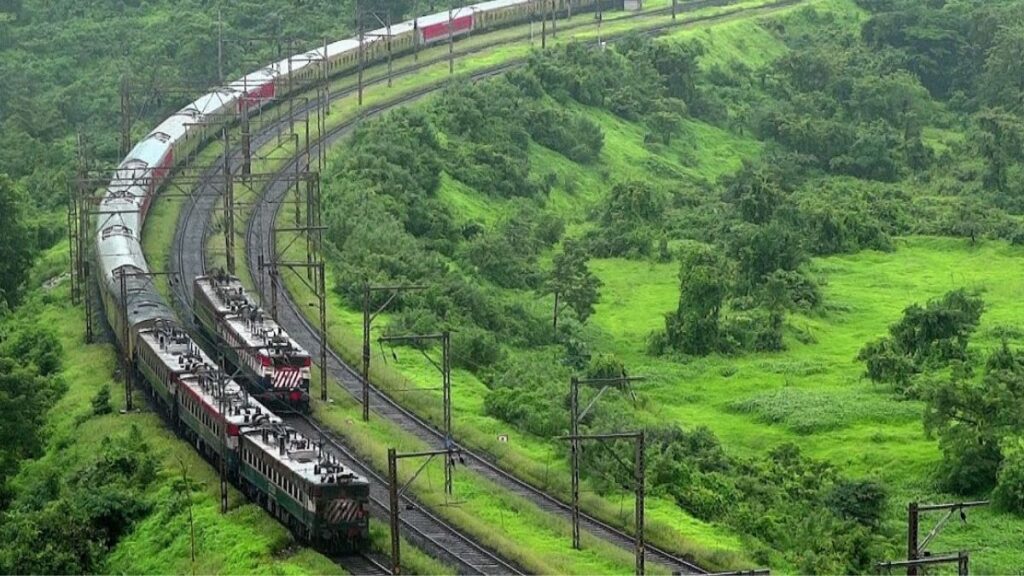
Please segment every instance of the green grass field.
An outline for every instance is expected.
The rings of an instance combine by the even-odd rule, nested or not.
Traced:
[[[601,301],[591,322],[596,351],[615,353],[634,372],[651,377],[641,393],[651,422],[710,427],[736,456],[761,454],[782,442],[796,442],[808,455],[833,463],[845,474],[882,480],[892,489],[888,526],[899,532],[907,500],[940,501],[956,497],[935,492],[929,475],[940,457],[935,440],[925,438],[921,421],[922,403],[900,401],[862,377],[863,366],[854,359],[862,344],[882,335],[907,306],[961,287],[983,290],[988,309],[973,345],[982,350],[998,343],[996,326],[1019,323],[1023,318],[1014,306],[1022,289],[1021,274],[1014,265],[1024,252],[1000,243],[971,244],[962,241],[936,238],[904,238],[893,253],[867,253],[812,261],[812,270],[822,282],[826,305],[824,313],[790,316],[786,328],[787,352],[689,360],[650,357],[644,352],[647,335],[663,326],[663,315],[675,308],[678,295],[677,265],[621,260],[595,260],[591,266],[604,282]],[[679,176],[712,181],[737,169],[744,158],[755,158],[762,146],[754,139],[691,120],[671,146],[644,146],[645,129],[601,111],[578,108],[602,125],[606,144],[598,166],[581,166],[537,145],[530,151],[534,173],[553,172],[559,177],[547,207],[568,219],[570,233],[583,222],[589,209],[600,199],[609,177],[618,180],[641,176],[667,184]],[[556,477],[566,474],[559,447],[513,432],[511,446],[499,446],[491,439],[509,427],[482,413],[486,387],[470,374],[457,372],[454,380],[455,418],[460,436],[495,453],[507,463],[522,463],[522,473],[558,488]],[[984,573],[1018,571],[1024,564],[1024,520],[989,510],[977,510],[967,524],[950,525],[931,547],[936,550],[971,548],[973,568]],[[752,19],[739,20],[677,33],[676,37],[700,39],[710,50],[702,65],[725,65],[738,59],[754,69],[786,53],[784,45]],[[739,544],[735,536],[684,515],[670,502],[653,501],[648,517],[663,533],[726,551]],[[502,214],[505,205],[446,176],[439,191],[459,221],[495,222]],[[433,370],[410,350],[388,359],[374,351],[377,379],[397,388],[436,386]],[[358,313],[332,301],[332,343],[354,360],[360,326]],[[401,393],[404,401],[429,414],[437,414],[438,393]],[[854,23],[861,15],[850,2],[832,0],[817,4]],[[959,138],[956,132],[929,130],[928,143],[938,150]],[[615,496],[592,504],[605,513]],[[627,500],[616,520],[625,520],[630,507]],[[550,302],[536,301],[538,307],[550,307]]]
[[[463,525],[523,564],[539,572],[620,572],[629,565],[629,556],[596,542],[589,544],[584,552],[567,555],[559,542],[565,539],[569,524],[554,520],[525,503],[506,498],[487,483],[469,479],[465,486],[467,493],[483,499],[475,503],[473,510],[490,510],[491,514],[467,516],[456,508],[442,510],[445,515]],[[662,534],[661,543],[690,552],[712,567],[732,567],[743,564],[740,540],[727,531],[709,526],[679,513],[669,502],[653,503],[649,513],[654,535]],[[352,406],[321,406],[323,418],[332,423],[367,455],[382,465],[384,446],[410,442],[394,430],[370,428],[369,434],[339,424],[339,416],[330,415],[340,410],[355,414]],[[165,262],[171,243],[172,223],[181,209],[182,202],[170,199],[158,201],[145,234],[145,245],[155,264]],[[544,444],[529,439],[529,447],[541,451],[543,459],[529,449],[508,454],[506,460],[523,462],[536,473],[543,467],[545,477],[558,476],[541,482],[565,493],[566,475],[560,454]],[[388,89],[381,85],[366,89],[366,103],[373,104],[428,83],[442,81],[447,74],[447,64],[437,64],[412,77],[396,79],[394,88]],[[492,49],[472,58],[457,61],[456,72],[467,73],[525,55],[529,44]],[[628,526],[632,506],[615,506],[592,495],[587,495],[588,506],[599,511],[606,518]],[[506,427],[484,416],[481,423],[471,422],[467,426],[481,443],[493,444],[496,431]],[[327,125],[332,126],[351,117],[354,110],[354,97],[347,97],[334,105]],[[481,413],[485,386],[474,380],[476,393],[462,396],[468,403],[465,413]],[[222,235],[215,227],[207,248],[214,263],[223,261]],[[610,34],[630,27],[668,21],[667,17],[618,24],[606,23],[602,34]],[[437,484],[417,487],[418,496],[439,506]],[[257,161],[257,170],[272,170],[280,161]],[[420,393],[420,403],[438,404],[431,393]],[[705,130],[708,142],[720,140],[711,129]],[[722,7],[700,12],[709,15],[727,12]],[[349,79],[335,83],[334,90],[352,83]],[[211,147],[200,156],[207,160],[216,150]],[[742,7],[756,7],[764,2],[745,2]],[[244,263],[239,239],[237,260]],[[632,148],[629,152],[635,158],[643,152]],[[246,190],[235,188],[243,201]],[[622,158],[622,167],[628,163],[628,158]],[[671,527],[663,519],[672,518]],[[707,127],[695,126],[695,132]]]
[[[906,500],[946,500],[953,496],[933,493],[928,475],[940,457],[935,442],[923,436],[920,403],[899,401],[861,377],[863,367],[854,359],[862,344],[883,334],[906,306],[962,286],[983,289],[988,309],[973,346],[984,349],[998,342],[994,327],[1021,321],[1013,306],[1021,283],[1013,265],[1021,250],[993,242],[975,246],[948,239],[909,238],[898,240],[896,251],[815,260],[811,266],[823,285],[827,309],[822,313],[787,318],[787,352],[680,361],[644,354],[646,335],[662,326],[664,313],[674,309],[678,295],[677,265],[619,260],[595,260],[591,266],[604,282],[601,302],[591,324],[595,351],[615,353],[635,372],[651,376],[642,393],[649,421],[710,426],[734,455],[755,455],[787,440],[796,443],[809,455],[829,461],[851,476],[882,479],[893,491],[889,524],[899,530]],[[530,157],[534,171],[559,176],[547,206],[568,220],[570,233],[582,225],[588,210],[600,199],[610,178],[648,177],[668,186],[677,178],[712,181],[737,169],[743,159],[757,157],[762,144],[749,137],[689,119],[671,146],[645,146],[645,129],[601,111],[577,107],[600,124],[606,135],[603,156],[597,166],[580,166],[545,148],[533,146]],[[492,532],[490,542],[535,569],[598,572],[621,570],[627,560],[607,549],[589,558],[567,555],[555,542],[565,536],[566,525],[549,521],[471,478],[457,486],[476,510],[489,509],[494,513],[470,518],[458,507],[445,514],[474,531]],[[457,371],[452,382],[457,435],[467,444],[490,451],[504,466],[565,495],[568,476],[562,447],[518,433],[482,412],[487,387],[467,372]],[[971,548],[973,569],[986,573],[1019,570],[1024,564],[1024,522],[1012,516],[979,509],[967,525],[949,525],[932,550]],[[669,501],[655,498],[648,502],[648,528],[659,543],[693,551],[709,565],[733,566],[742,559],[743,540],[730,530],[693,519]],[[681,30],[671,36],[700,40],[709,51],[702,61],[703,68],[741,62],[753,69],[785,54],[786,46],[749,16]],[[436,373],[416,352],[400,349],[396,360],[374,350],[374,378],[403,402],[438,421],[440,404]],[[355,404],[346,398],[317,410],[320,416],[379,464],[386,444],[412,448],[417,444],[383,423],[359,424]],[[445,175],[440,194],[460,221],[494,222],[503,212],[503,205]],[[352,362],[356,357],[361,317],[332,294],[330,316],[331,344]],[[589,510],[628,527],[633,508],[626,494],[601,498],[589,491],[584,497]],[[519,47],[497,49],[457,64],[457,71],[467,71],[523,54]],[[854,23],[861,15],[847,0],[823,0],[814,4]],[[428,470],[417,494],[438,506],[440,470]],[[445,77],[448,66],[438,64],[414,79],[395,82],[398,91]],[[960,136],[953,131],[927,129],[927,144],[940,152]],[[353,109],[351,98],[337,106],[333,121],[338,123]],[[287,285],[299,302],[311,297],[297,281]],[[396,93],[370,89],[367,101],[378,101]],[[511,443],[499,444],[495,436],[510,433]],[[532,304],[545,309],[551,304],[541,299]]]
[[[972,245],[966,240],[915,237],[898,240],[894,253],[872,252],[814,260],[813,267],[824,281],[824,295],[830,310],[820,315],[791,317],[787,323],[786,353],[707,358],[685,362],[650,357],[643,350],[646,334],[663,326],[663,314],[675,308],[678,296],[677,267],[617,260],[599,260],[592,265],[605,284],[595,321],[604,335],[598,349],[619,355],[634,372],[651,376],[643,391],[651,421],[709,426],[732,452],[755,455],[783,442],[794,442],[810,455],[831,462],[850,475],[881,480],[894,489],[891,520],[900,524],[908,500],[955,501],[957,497],[934,493],[928,476],[941,458],[935,441],[925,437],[921,421],[923,403],[896,400],[891,393],[862,377],[863,365],[854,358],[865,342],[883,336],[905,307],[962,287],[980,290],[988,308],[971,347],[981,351],[999,345],[998,326],[1019,326],[1024,319],[1019,303],[1024,289],[1023,250],[997,241]],[[983,573],[1004,573],[1024,566],[1024,550],[1012,543],[1024,541],[1024,519],[979,509],[967,525],[950,525],[931,548],[937,550],[971,548],[973,568]],[[813,335],[814,343],[803,343],[794,336],[798,333]]]

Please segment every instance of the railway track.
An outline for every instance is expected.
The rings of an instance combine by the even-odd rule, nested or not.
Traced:
[[[504,560],[472,540],[463,536],[460,531],[432,513],[413,498],[403,494],[400,517],[403,537],[424,549],[434,551],[439,559],[456,568],[459,574],[486,575],[517,575],[523,573],[518,567]],[[372,468],[362,463],[356,454],[346,447],[336,434],[320,426],[308,416],[296,413],[278,413],[286,423],[308,437],[324,439],[324,449],[357,472],[370,480],[370,493],[371,511],[376,517],[387,521],[389,512],[388,485],[387,479]],[[387,573],[391,573],[381,562],[377,562],[371,557],[357,557],[357,562],[375,562]],[[348,557],[339,560],[348,562]]]
[[[364,576],[388,575],[392,574],[384,559],[378,559],[369,554],[361,554],[353,556],[334,557],[332,560],[346,570],[346,572],[353,575]]]
[[[175,237],[173,264],[180,278],[190,278],[205,273],[205,248],[211,215],[218,201],[209,182],[216,181],[222,170],[215,168],[204,175],[204,183],[180,217]],[[293,170],[298,159],[294,158],[278,171],[278,178],[271,181],[263,191],[262,203],[276,208],[269,210],[252,210],[246,229],[246,260],[266,300],[271,280],[268,274],[258,268],[259,254],[271,251],[271,234],[281,201],[290,188],[282,176]],[[483,454],[464,449],[468,467],[484,477],[555,515],[568,518],[571,509],[564,502],[502,470]],[[423,440],[436,450],[443,446],[443,435],[436,427],[398,404],[376,387],[371,387],[370,406],[373,411]],[[317,330],[312,327],[282,286],[277,285],[284,305],[278,309],[279,321],[301,345],[311,350],[319,349]],[[358,122],[395,107],[407,104],[437,89],[440,85],[433,85],[369,109],[359,118],[338,125],[311,146],[310,155],[315,154],[319,146],[329,146],[352,131]],[[358,399],[363,385],[360,376],[333,351],[329,350],[327,372],[344,389]],[[627,549],[632,549],[633,536],[590,515],[581,514],[581,527],[597,537]],[[702,569],[690,560],[648,545],[648,560],[674,572],[704,574]],[[742,9],[707,17],[686,19],[676,23],[648,28],[645,33],[657,33],[679,25],[723,18],[737,13],[796,4],[802,0],[783,0],[757,8]],[[471,559],[454,563],[465,567],[474,566],[493,567],[504,561],[480,561],[471,557],[484,550],[449,526],[447,537],[454,537],[478,552],[464,551]],[[306,112],[300,108],[297,115],[270,126],[252,140],[256,150],[275,136],[285,123]],[[183,281],[174,290],[176,304],[187,312],[191,309],[191,293]],[[517,61],[472,74],[473,80],[500,74],[522,63]],[[396,77],[446,60],[443,56],[395,71]],[[684,9],[729,3],[716,0],[680,4]],[[524,38],[518,37],[464,51],[463,55]],[[367,81],[366,86],[386,81],[387,76],[380,75]],[[351,89],[336,93],[331,100],[349,95],[355,91]],[[354,458],[353,468],[371,471]],[[344,446],[335,438],[331,440],[335,447]],[[315,423],[303,417],[306,425],[316,427]],[[413,528],[413,532],[430,530],[426,528]],[[368,477],[380,478],[376,473],[367,473]],[[425,512],[414,504],[413,509]]]

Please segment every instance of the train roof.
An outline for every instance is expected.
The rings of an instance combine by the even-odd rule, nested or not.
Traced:
[[[307,352],[293,339],[269,316],[258,306],[237,278],[226,276],[220,277],[207,276],[196,278],[195,282],[235,333],[243,342],[244,346],[255,349],[259,349],[261,353],[270,356],[278,356],[285,354],[296,356],[308,356]],[[236,301],[228,303],[222,298],[222,291],[231,293]]]
[[[154,131],[151,132],[133,148],[126,160],[132,159],[144,162],[151,168],[159,165],[170,150],[173,141],[169,135],[162,132]]]
[[[256,448],[286,467],[307,482],[318,485],[364,485],[368,484],[367,479],[341,463],[328,453],[323,453],[315,442],[288,426],[262,426],[259,430],[248,430],[243,433],[246,439]]]
[[[490,1],[481,3],[470,6],[471,9],[475,11],[482,11],[484,12],[512,6],[527,4],[532,0],[492,0]]]
[[[280,423],[280,419],[258,401],[247,394],[242,387],[217,368],[215,364],[175,322],[167,322],[139,332],[139,337],[166,367],[178,377],[178,381],[188,388],[208,406],[225,417],[228,423],[241,427],[251,427]]]

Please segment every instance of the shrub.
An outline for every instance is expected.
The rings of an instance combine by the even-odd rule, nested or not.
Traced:
[[[1003,461],[999,468],[997,475],[997,485],[993,495],[996,502],[1000,507],[1018,514],[1024,514],[1024,437],[1017,436],[1004,440],[1002,448]]]
[[[494,334],[474,326],[461,328],[453,333],[452,354],[455,364],[472,371],[476,371],[489,368],[502,360],[505,353]]]
[[[92,409],[93,415],[104,415],[112,412],[110,388],[108,385],[104,385],[91,400]]]
[[[865,481],[841,480],[834,485],[826,497],[826,502],[829,508],[839,517],[854,520],[864,525],[877,526],[882,520],[888,496],[883,486],[873,481]]]

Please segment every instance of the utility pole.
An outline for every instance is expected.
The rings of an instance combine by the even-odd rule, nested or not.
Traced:
[[[442,380],[443,426],[445,449],[449,451],[455,449],[452,433],[451,420],[451,369],[450,346],[450,334],[447,330],[438,334],[413,335],[381,337],[378,342],[399,343],[420,343],[426,341],[440,341],[442,345],[442,358],[440,364],[436,363],[425,351],[420,350],[430,363],[441,372]],[[445,462],[445,494],[449,497],[452,493],[452,471],[455,462],[449,458]]]
[[[363,23],[362,6],[357,0],[356,5],[356,14],[359,46],[358,47],[358,106],[362,107],[364,99],[364,84],[363,86],[365,51],[364,43],[365,39]]]
[[[646,466],[645,457],[645,433],[641,430],[636,438],[634,468],[634,480],[636,489],[635,502],[635,528],[636,532],[635,555],[636,574],[642,576],[645,572],[645,481]]]
[[[121,112],[120,157],[126,157],[132,148],[131,137],[132,117],[130,89],[128,76],[123,74],[121,84],[121,92],[120,96],[121,108]]]
[[[224,83],[223,58],[223,29],[222,10],[218,8],[218,81],[222,86]]]
[[[917,502],[910,502],[908,506],[908,533],[907,537],[908,549],[906,563],[887,562],[887,567],[906,566],[908,576],[918,576],[918,567],[928,565],[919,563],[934,557],[926,550],[928,546],[951,518],[955,512],[959,512],[962,521],[967,521],[964,509],[988,505],[988,500],[940,504],[921,504]],[[925,537],[923,541],[919,541],[920,514],[931,511],[945,511],[946,513],[929,532]],[[966,552],[960,552],[964,556],[962,568],[966,571]]]
[[[388,57],[387,63],[388,65],[388,86],[390,89],[393,85],[393,68],[392,41],[391,18],[390,10],[386,14],[387,51]]]
[[[619,386],[627,388],[633,396],[633,392],[629,385],[633,382],[643,381],[645,377],[628,377],[624,375],[620,377],[580,379],[574,375],[570,380],[570,420],[571,432],[570,436],[571,444],[572,504],[572,523],[573,549],[580,549],[580,533],[579,529],[580,501],[579,455],[580,447],[578,440],[581,437],[579,433],[579,423],[594,406],[599,399],[609,388]],[[579,407],[579,392],[580,384],[603,384],[602,388],[582,412]]]
[[[449,59],[449,71],[450,75],[454,75],[454,50],[453,46],[454,40],[453,12],[453,8],[450,7],[448,13],[448,37]]]
[[[362,353],[362,388],[363,422],[369,421],[369,393],[371,349],[370,336],[372,321],[390,305],[402,291],[417,291],[426,289],[425,285],[373,286],[368,283],[363,284],[363,330]],[[372,295],[377,292],[386,292],[390,293],[386,301],[378,308],[372,311],[371,306]]]
[[[413,24],[413,36],[414,58],[414,62],[418,62],[418,59],[420,42],[419,38],[420,34],[418,22],[418,17],[414,17]]]
[[[224,188],[223,203],[225,228],[224,233],[226,256],[226,264],[228,273],[236,276],[236,271],[234,247],[234,205],[233,184],[234,176],[232,172],[230,161],[230,137],[226,126],[222,132],[224,140],[223,169],[224,179]]]
[[[541,7],[542,25],[542,49],[546,48],[547,17],[547,13],[548,5],[546,1]]]
[[[389,508],[389,512],[391,547],[392,567],[391,573],[396,576],[401,575],[401,558],[399,526],[399,500],[398,496],[399,492],[397,474],[397,454],[395,448],[388,448],[388,466]]]
[[[242,157],[242,166],[241,170],[243,177],[247,177],[251,175],[251,158],[252,154],[251,139],[249,116],[249,103],[247,99],[242,99],[243,104],[240,121],[241,133]]]
[[[635,563],[635,572],[638,576],[642,576],[645,572],[645,532],[644,528],[645,516],[645,458],[644,454],[645,446],[645,434],[642,430],[638,432],[629,432],[587,435],[574,434],[560,439],[570,440],[572,446],[576,446],[582,441],[617,441],[623,439],[632,439],[634,443],[634,464],[632,475],[634,483],[635,503],[635,537],[634,541]],[[574,508],[574,538],[578,536],[578,503]],[[577,468],[573,473],[579,473]],[[579,549],[578,545],[573,547]]]
[[[454,462],[454,457],[460,453],[457,448],[449,447],[443,450],[408,453],[398,453],[395,448],[388,448],[388,467],[389,513],[391,540],[392,575],[397,576],[401,574],[400,527],[399,506],[399,500],[405,491],[435,457],[442,456],[446,458],[446,462]],[[404,486],[398,486],[398,460],[413,458],[427,458]]]
[[[555,4],[555,0],[551,0],[551,14],[552,36],[553,39],[557,38],[557,10]]]

